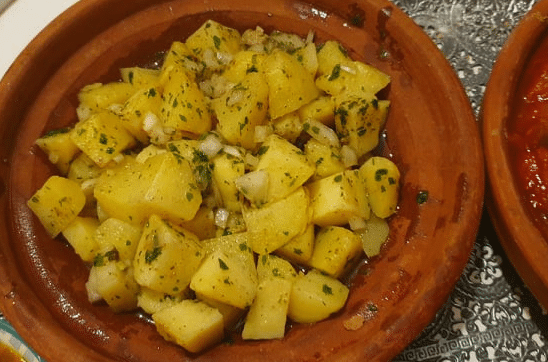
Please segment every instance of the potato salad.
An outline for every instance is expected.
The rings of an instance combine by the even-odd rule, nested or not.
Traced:
[[[282,339],[289,323],[316,323],[343,309],[350,290],[341,280],[360,259],[377,255],[389,232],[387,218],[396,212],[400,179],[398,168],[390,159],[373,155],[389,109],[389,101],[377,98],[378,92],[389,84],[390,76],[371,66],[351,59],[340,43],[332,40],[316,45],[312,31],[306,38],[278,31],[267,34],[259,27],[240,32],[209,19],[183,42],[176,40],[166,52],[160,65],[153,69],[136,66],[120,69],[120,81],[87,85],[78,93],[77,122],[69,127],[48,132],[35,142],[58,170],[27,202],[50,236],[68,242],[90,269],[86,289],[91,303],[105,303],[117,313],[143,311],[150,314],[160,335],[195,354],[222,341],[228,332],[238,331],[244,340]]]

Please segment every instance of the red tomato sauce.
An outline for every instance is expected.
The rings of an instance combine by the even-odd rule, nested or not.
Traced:
[[[518,188],[522,190],[522,200],[535,220],[545,236],[548,235],[548,36],[541,43],[528,63],[519,85],[515,100],[515,111],[508,125],[509,153],[514,166]]]

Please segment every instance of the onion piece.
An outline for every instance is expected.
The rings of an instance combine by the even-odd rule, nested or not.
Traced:
[[[309,135],[323,144],[325,144],[336,147],[340,147],[340,142],[336,133],[334,130],[320,122],[313,119],[307,119],[303,125],[305,130]]]
[[[223,147],[223,151],[227,154],[228,154],[240,159],[243,159],[243,156],[240,150],[236,147],[228,145],[224,145]]]
[[[273,127],[271,127],[267,125],[259,125],[255,127],[254,138],[254,142],[259,143],[263,143],[266,139],[269,136],[274,132],[272,128]]]
[[[228,210],[223,208],[219,208],[215,213],[214,221],[216,226],[222,228],[222,229],[226,228],[230,214]]]
[[[347,145],[343,145],[341,148],[341,155],[342,161],[347,169],[358,164],[358,158],[356,153],[354,149],[351,147]]]
[[[223,143],[222,145],[221,141],[217,135],[211,133],[206,136],[206,137],[200,144],[198,149],[210,158],[218,154],[221,149],[223,148]]]
[[[361,218],[363,217],[354,216],[349,219],[349,226],[352,231],[363,230],[361,229],[366,229],[367,225],[365,219]]]
[[[263,170],[257,170],[245,174],[241,176],[234,181],[236,188],[241,192],[243,196],[251,202],[258,206],[265,204],[267,200],[269,181],[269,175],[267,171]]]

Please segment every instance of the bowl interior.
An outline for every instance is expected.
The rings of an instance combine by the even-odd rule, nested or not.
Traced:
[[[246,360],[283,361],[311,360],[380,361],[396,356],[425,327],[448,296],[466,263],[478,228],[483,200],[483,161],[476,122],[466,96],[449,64],[425,34],[394,5],[385,0],[341,1],[301,1],[279,0],[265,2],[184,0],[160,1],[84,0],[59,17],[33,41],[7,73],[0,86],[0,134],[6,141],[0,148],[4,162],[0,167],[2,178],[2,222],[0,226],[0,305],[5,315],[25,339],[47,360],[127,360],[131,361]],[[173,40],[183,40],[209,18],[240,30],[262,26],[267,32],[276,29],[305,35],[313,29],[317,41],[337,39],[349,50],[352,57],[368,62],[389,74],[393,80],[384,94],[392,103],[380,152],[392,158],[402,171],[401,207],[392,219],[390,239],[381,256],[366,263],[351,282],[351,293],[343,311],[329,319],[313,325],[295,325],[283,340],[243,342],[237,338],[199,355],[190,355],[160,337],[146,316],[135,314],[114,315],[106,306],[88,304],[84,286],[88,270],[74,253],[62,241],[50,239],[26,206],[26,201],[54,171],[45,158],[32,144],[46,131],[73,123],[76,119],[77,92],[85,84],[117,80],[119,67],[154,64]],[[428,201],[418,204],[417,194],[428,191]]]
[[[500,52],[492,72],[485,94],[482,114],[484,147],[489,180],[488,208],[500,240],[509,258],[526,284],[544,307],[548,308],[548,271],[545,267],[545,261],[548,256],[548,240],[546,240],[546,223],[540,224],[528,208],[525,193],[516,176],[517,171],[515,155],[515,150],[509,145],[509,139],[513,137],[513,131],[519,99],[523,94],[520,90],[525,84],[529,67],[534,66],[532,62],[543,43],[546,45],[548,26],[545,20],[548,13],[548,1],[543,0],[538,2],[516,27]]]

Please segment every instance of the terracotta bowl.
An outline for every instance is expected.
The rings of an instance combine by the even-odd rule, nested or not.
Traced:
[[[467,98],[453,70],[432,42],[415,24],[390,2],[383,0],[282,0],[260,1],[234,0],[89,0],[78,3],[54,21],[27,47],[7,73],[0,86],[1,187],[0,260],[0,307],[7,318],[27,342],[48,361],[240,361],[385,361],[395,356],[419,334],[446,300],[466,264],[478,228],[484,195],[483,159],[478,128]],[[119,67],[148,64],[174,40],[183,40],[208,18],[242,30],[260,25],[268,31],[277,29],[306,35],[312,28],[319,40],[338,39],[352,56],[370,63],[391,75],[392,82],[385,95],[393,102],[381,151],[395,160],[402,172],[401,207],[391,222],[391,237],[380,257],[366,263],[352,281],[349,299],[342,312],[318,324],[293,326],[283,340],[224,343],[199,355],[189,355],[181,348],[162,339],[146,317],[136,314],[115,315],[106,306],[88,304],[84,286],[88,269],[63,241],[50,239],[24,203],[53,171],[45,158],[33,145],[34,140],[46,131],[75,122],[76,92],[87,83],[117,80]],[[424,191],[428,192],[427,201],[419,203],[416,197]]]
[[[516,117],[516,99],[526,71],[540,44],[547,37],[548,25],[548,1],[541,0],[522,20],[513,31],[500,53],[494,66],[485,94],[482,113],[484,147],[489,181],[488,208],[500,240],[509,258],[526,284],[544,307],[548,309],[548,269],[545,264],[548,259],[548,241],[526,204],[524,191],[520,188],[516,178],[517,171],[513,163],[514,153],[509,144],[512,120]]]

